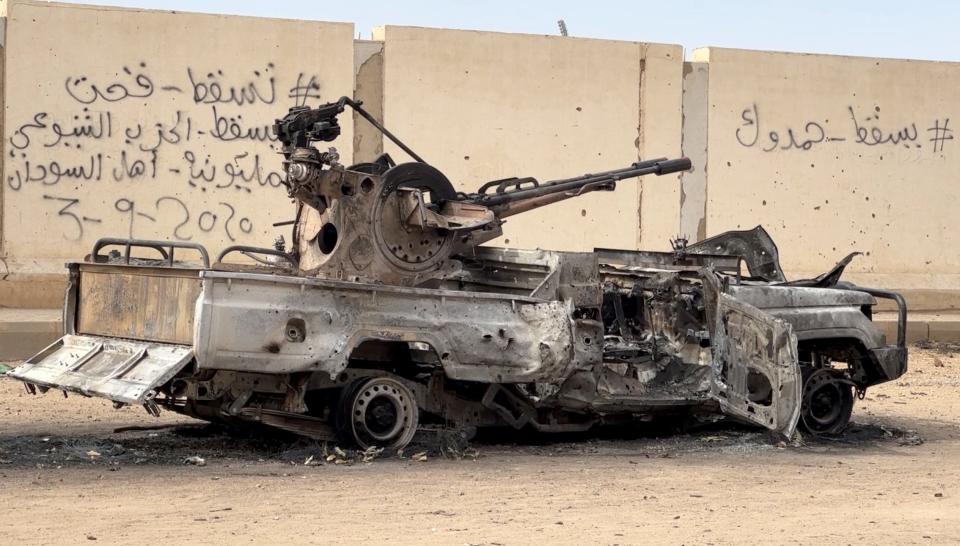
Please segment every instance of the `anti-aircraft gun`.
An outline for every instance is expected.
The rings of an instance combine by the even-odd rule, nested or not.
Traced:
[[[650,174],[662,175],[690,169],[690,159],[656,159],[638,162],[624,168],[545,182],[530,177],[490,180],[473,193],[460,193],[443,173],[431,166],[362,108],[362,103],[346,97],[316,108],[296,107],[274,125],[274,131],[283,147],[286,188],[298,205],[293,238],[293,251],[301,272],[310,276],[411,286],[455,273],[461,264],[450,256],[500,236],[504,218],[594,191],[613,191],[618,181]],[[415,161],[397,164],[385,153],[372,162],[343,167],[334,148],[324,152],[312,145],[317,142],[332,142],[341,134],[337,117],[349,105]]]
[[[230,245],[212,264],[205,248],[192,242],[101,238],[84,261],[70,263],[64,310],[65,335],[7,374],[35,391],[58,389],[144,407],[154,415],[164,408],[204,419],[269,426],[316,438],[399,450],[412,440],[422,413],[432,426],[532,428],[544,432],[573,431],[661,415],[714,416],[719,412],[790,436],[799,419],[810,432],[835,434],[847,425],[856,395],[906,372],[906,305],[901,295],[839,281],[849,258],[818,278],[786,282],[774,243],[762,228],[720,234],[692,245],[676,244],[674,253],[599,249],[587,253],[476,246],[499,236],[504,218],[593,191],[612,190],[620,180],[689,169],[689,159],[642,161],[620,169],[541,183],[533,178],[494,179],[465,194],[348,97],[316,108],[296,107],[274,126],[285,158],[286,186],[297,205],[292,251]],[[337,118],[349,105],[414,159],[398,165],[386,154],[371,162],[344,167],[334,149],[320,151],[314,144],[333,141],[341,134]],[[896,346],[870,320],[877,298],[893,299],[899,310]],[[223,260],[227,254],[272,255],[267,268]],[[176,260],[173,250],[197,252],[200,261]],[[125,252],[102,253],[106,246],[121,246]]]

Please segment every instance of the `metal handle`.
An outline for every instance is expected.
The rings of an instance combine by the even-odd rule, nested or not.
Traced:
[[[525,186],[539,187],[539,183],[535,178],[529,177],[519,178],[513,176],[512,178],[493,180],[484,184],[475,192],[480,195],[485,195],[490,188],[496,188],[496,193],[501,194],[509,191],[513,191],[523,189],[527,189]]]
[[[102,260],[109,261],[108,257],[98,254],[106,246],[121,246],[125,247],[124,256],[124,263],[129,266],[132,248],[148,248],[158,251],[167,265],[172,267],[174,263],[174,249],[181,248],[195,250],[200,254],[204,267],[209,269],[210,265],[208,252],[202,245],[195,243],[168,241],[110,238],[101,238],[96,241],[91,252],[91,260],[96,263]]]
[[[231,253],[236,252],[269,255],[280,257],[289,262],[295,270],[299,268],[299,262],[295,257],[285,252],[274,249],[240,245],[226,247],[218,256],[216,261],[221,264],[225,256]]]

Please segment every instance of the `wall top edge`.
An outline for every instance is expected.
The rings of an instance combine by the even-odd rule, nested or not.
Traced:
[[[595,42],[615,44],[627,44],[643,46],[649,46],[653,45],[673,47],[683,49],[681,44],[620,40],[614,40],[588,37],[570,36],[563,36],[552,34],[538,34],[469,29],[398,25],[383,25],[375,28],[373,34],[375,40],[383,40],[390,31],[414,31],[437,32],[459,33],[477,35],[502,35],[535,39],[568,40],[582,42]]]
[[[352,22],[267,17],[200,12],[179,10],[170,10],[97,5],[98,4],[79,4],[38,0],[7,0],[6,5],[6,11],[1,15],[9,17],[14,13],[14,8],[19,6],[30,7],[68,9],[136,13],[184,15],[214,18],[223,18],[296,23],[313,23],[332,26],[349,27],[352,36],[354,32],[354,23]]]
[[[756,55],[761,54],[775,56],[798,58],[822,58],[838,60],[859,61],[894,63],[925,64],[933,65],[954,66],[960,65],[960,62],[952,61],[943,61],[923,59],[882,57],[819,53],[799,52],[737,48],[727,48],[711,46],[693,48],[691,59],[696,62],[710,62],[711,57],[731,55]]]

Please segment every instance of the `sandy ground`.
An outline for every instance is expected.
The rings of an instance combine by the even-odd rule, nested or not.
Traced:
[[[244,438],[168,414],[158,422],[181,425],[163,430],[114,433],[116,427],[159,423],[137,408],[113,409],[106,402],[52,394],[36,397],[25,394],[20,384],[0,378],[0,544],[133,543],[220,543],[625,544],[841,543],[846,544],[960,543],[960,354],[943,347],[913,349],[910,372],[901,381],[873,389],[855,410],[856,425],[842,438],[832,441],[807,439],[790,446],[778,445],[764,434],[728,427],[666,437],[534,439],[535,444],[473,443],[478,454],[457,460],[428,455],[426,462],[394,457],[343,464],[326,463],[323,446],[279,438]],[[206,466],[184,464],[184,458],[197,455],[205,459]]]

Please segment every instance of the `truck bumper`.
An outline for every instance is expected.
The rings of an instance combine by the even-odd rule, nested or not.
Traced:
[[[884,376],[881,380],[872,383],[875,384],[896,379],[903,375],[907,370],[908,349],[904,346],[889,345],[883,347],[875,348],[870,351],[877,366]]]
[[[874,297],[893,300],[898,308],[897,344],[875,348],[870,351],[880,373],[885,377],[879,378],[869,384],[876,384],[896,379],[906,373],[907,369],[908,350],[906,344],[907,314],[907,306],[904,298],[898,293],[891,291],[858,287],[857,289],[870,294]]]

